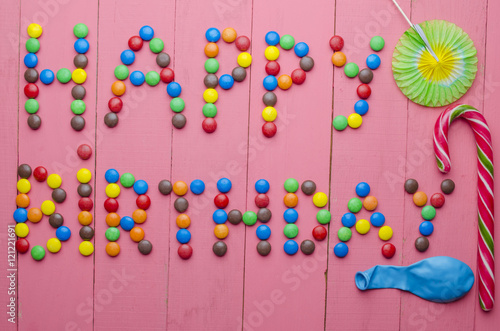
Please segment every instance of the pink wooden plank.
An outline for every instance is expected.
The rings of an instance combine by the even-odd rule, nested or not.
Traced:
[[[33,169],[41,164],[51,173],[58,173],[63,179],[62,187],[68,193],[65,203],[56,206],[56,211],[64,215],[65,223],[72,231],[72,238],[63,244],[61,251],[54,255],[47,251],[45,259],[40,262],[34,261],[28,253],[19,257],[19,328],[25,330],[35,330],[40,328],[41,322],[48,329],[74,329],[78,327],[82,330],[92,330],[92,305],[88,306],[88,299],[91,303],[93,288],[93,257],[87,258],[79,254],[78,247],[81,241],[78,234],[80,227],[77,218],[79,210],[77,206],[78,199],[76,173],[79,168],[84,167],[94,170],[94,158],[84,162],[76,154],[76,149],[82,142],[94,146],[94,131],[97,46],[97,1],[88,2],[85,7],[71,5],[66,2],[43,2],[21,1],[21,49],[19,61],[21,73],[19,79],[19,163],[29,163]],[[49,68],[55,72],[62,67],[74,70],[73,59],[76,53],[73,47],[76,38],[73,33],[73,28],[76,23],[83,22],[89,27],[88,39],[91,48],[87,54],[89,61],[87,68],[88,78],[84,85],[87,90],[85,117],[87,121],[85,129],[77,134],[70,126],[70,120],[73,115],[70,109],[73,82],[63,85],[56,81],[48,86],[38,82],[40,93],[37,99],[40,105],[39,115],[42,119],[42,126],[35,132],[26,125],[27,114],[24,110],[25,97],[23,91],[25,84],[23,59],[26,52],[24,43],[27,38],[27,26],[34,21],[43,27],[43,34],[39,39],[41,47],[37,54],[39,61],[36,68],[39,72],[43,69]],[[41,222],[29,225],[30,231],[28,238],[31,247],[38,245],[45,247],[48,239],[55,236],[55,230],[48,223],[48,217],[44,216]],[[30,207],[39,207],[43,200],[51,199],[51,190],[46,183],[37,182],[31,177],[32,188],[30,193],[31,203]]]
[[[361,292],[355,287],[354,278],[355,272],[365,270],[377,264],[401,264],[402,257],[403,213],[403,194],[400,188],[403,182],[405,153],[407,101],[394,83],[391,70],[392,52],[400,34],[406,29],[406,24],[393,7],[392,2],[339,1],[336,7],[336,33],[344,38],[347,61],[357,63],[361,69],[366,67],[366,57],[373,52],[369,45],[370,39],[377,34],[385,38],[385,48],[377,54],[381,57],[381,66],[374,71],[374,78],[370,85],[372,93],[368,100],[370,110],[363,118],[362,126],[356,130],[349,128],[342,132],[333,131],[331,200],[333,217],[336,221],[330,234],[330,245],[332,249],[338,242],[337,231],[342,226],[340,219],[347,211],[348,200],[356,196],[354,187],[363,180],[371,185],[371,192],[378,200],[377,210],[386,216],[386,225],[393,227],[394,235],[390,242],[396,246],[396,255],[389,261],[381,255],[381,248],[384,243],[378,236],[378,228],[372,227],[366,235],[361,235],[353,228],[352,239],[348,242],[349,252],[343,260],[331,253],[329,263],[326,329],[372,330],[397,330],[399,326],[399,307],[400,293],[396,291],[383,291]],[[347,78],[342,69],[334,68],[334,116],[341,115],[347,116],[353,112],[354,103],[359,99],[355,92],[360,80]],[[358,220],[363,218],[369,220],[371,213],[363,210],[356,215]],[[409,1],[398,1],[405,11],[409,12]]]
[[[443,175],[438,171],[433,153],[432,140],[432,131],[437,117],[444,108],[436,109],[427,109],[410,102],[408,113],[408,130],[406,174],[407,178],[416,178],[419,182],[419,189],[427,193],[429,197],[436,192],[440,192],[440,184],[443,179],[450,178],[456,182],[455,192],[448,197],[444,207],[437,211],[437,215],[433,222],[435,226],[433,234],[429,237],[430,247],[425,253],[418,252],[414,246],[414,240],[420,236],[418,229],[421,220],[420,209],[413,204],[411,195],[405,194],[403,265],[408,265],[428,257],[441,255],[454,257],[466,263],[476,272],[477,241],[476,156],[474,137],[467,123],[454,123],[450,133],[450,152],[453,164],[452,169],[448,175]],[[459,102],[469,104],[482,110],[482,98],[484,83],[484,75],[485,37],[486,1],[480,1],[473,4],[466,1],[421,1],[412,4],[412,19],[416,22],[432,19],[444,19],[456,24],[466,31],[474,42],[478,52],[478,73],[471,89]],[[477,282],[472,291],[463,299],[454,303],[443,305],[432,303],[406,293],[401,294],[401,328],[426,328],[436,329],[452,327],[470,329],[474,327],[475,314],[482,314],[478,305],[477,294]],[[398,188],[403,191],[402,184]]]
[[[0,140],[2,144],[2,157],[0,165],[3,174],[0,178],[0,184],[4,189],[1,193],[1,217],[4,221],[4,225],[0,229],[0,243],[5,250],[0,259],[1,265],[5,268],[4,275],[0,281],[0,286],[3,290],[1,296],[2,305],[6,308],[6,313],[0,321],[0,330],[16,330],[18,318],[18,288],[17,258],[12,246],[16,236],[12,237],[12,228],[15,224],[12,215],[15,205],[14,200],[16,193],[17,149],[18,127],[17,123],[18,117],[18,80],[19,68],[18,63],[19,47],[20,3],[0,3],[0,21],[1,41],[4,46],[0,51],[0,71],[3,77],[0,83],[0,89],[4,92],[3,96],[4,108],[0,113]],[[11,227],[11,237],[9,237],[9,227]],[[9,277],[11,273],[15,273],[15,277]]]
[[[254,183],[261,178],[268,180],[271,186],[269,193],[270,206],[273,216],[268,224],[273,232],[269,240],[273,251],[266,257],[260,256],[255,249],[259,241],[254,231],[260,223],[246,229],[245,296],[243,330],[291,329],[312,330],[323,329],[325,308],[325,279],[327,252],[327,241],[316,242],[316,250],[313,255],[307,256],[300,252],[293,256],[287,256],[282,247],[287,239],[283,233],[285,222],[282,215],[286,208],[282,201],[286,193],[283,187],[284,180],[291,177],[296,178],[300,183],[308,179],[316,181],[318,191],[329,193],[329,167],[331,128],[331,97],[332,71],[328,41],[333,27],[334,1],[318,1],[311,7],[299,1],[290,1],[285,5],[280,1],[254,2],[253,45],[254,60],[252,75],[248,156],[249,160],[247,210],[257,211],[254,201],[256,194]],[[262,83],[265,76],[265,34],[273,29],[281,35],[291,34],[297,42],[306,42],[310,48],[309,54],[315,61],[315,67],[308,73],[305,84],[292,86],[289,91],[276,90],[278,117],[276,121],[278,132],[275,137],[268,139],[263,136],[261,128],[264,123],[261,113],[264,108],[262,97],[265,92]],[[318,224],[315,218],[318,209],[312,203],[312,198],[298,191],[299,203],[297,207],[299,234],[295,239],[299,245],[304,239],[312,239],[312,229]],[[280,74],[289,74],[299,66],[299,59],[292,50],[287,51],[280,49]]]
[[[119,4],[112,2],[99,2],[99,56],[97,116],[97,152],[99,156],[96,173],[96,235],[94,308],[95,329],[118,330],[165,330],[166,318],[169,220],[167,212],[167,206],[157,190],[157,185],[160,180],[168,177],[170,170],[170,151],[171,131],[169,101],[163,82],[153,88],[146,84],[136,87],[126,81],[127,91],[122,98],[124,106],[119,115],[120,122],[117,127],[111,129],[104,125],[103,117],[109,112],[107,104],[112,95],[111,84],[115,81],[114,68],[121,63],[120,55],[123,50],[128,49],[128,38],[139,34],[139,29],[144,25],[149,25],[155,30],[155,36],[163,40],[165,45],[164,51],[173,56],[174,52],[174,29],[175,5],[173,1],[149,1],[143,2],[123,1]],[[150,255],[144,256],[138,251],[137,244],[130,239],[128,232],[121,230],[121,237],[118,241],[122,251],[114,259],[105,252],[106,239],[105,232],[108,227],[105,221],[106,212],[104,208],[106,182],[104,178],[105,171],[110,168],[116,168],[120,173],[130,172],[138,179],[146,180],[149,185],[148,194],[153,202],[147,211],[148,219],[142,226],[146,234],[145,238],[153,243],[153,250]],[[151,70],[160,71],[155,61],[156,55],[149,50],[149,44],[145,42],[142,49],[136,53],[136,61],[129,67],[130,71],[141,70],[144,74]],[[120,205],[118,212],[120,216],[131,215],[136,208],[136,195],[132,188],[122,188],[118,201]]]
[[[215,224],[212,220],[212,214],[216,208],[212,201],[218,192],[216,185],[218,178],[227,177],[232,181],[232,188],[228,195],[230,201],[225,211],[235,209],[244,210],[246,194],[246,150],[242,145],[247,141],[250,70],[247,68],[247,79],[243,82],[234,84],[233,88],[226,91],[218,87],[219,99],[216,103],[218,111],[216,118],[219,127],[213,134],[203,132],[201,124],[204,118],[202,108],[205,103],[202,97],[205,88],[203,81],[205,76],[204,63],[206,59],[204,48],[206,44],[205,31],[212,26],[222,31],[227,27],[233,27],[239,35],[246,35],[251,39],[252,2],[235,1],[197,2],[176,1],[176,33],[175,70],[183,89],[182,96],[186,101],[185,113],[188,122],[183,130],[174,130],[172,149],[172,181],[182,180],[188,183],[197,178],[202,179],[206,185],[205,193],[199,196],[189,193],[186,197],[190,203],[187,213],[191,218],[190,230],[192,238],[189,244],[193,247],[193,256],[188,260],[182,260],[178,254],[179,244],[175,237],[178,230],[175,220],[178,214],[173,207],[176,196],[172,196],[170,211],[170,254],[168,316],[168,326],[170,330],[201,330],[240,329],[243,299],[244,235],[245,228],[242,224],[235,226],[228,223],[229,235],[224,241],[229,249],[224,257],[217,257],[212,251],[213,244],[218,240],[214,235]],[[221,39],[218,43],[220,68],[217,75],[228,74],[237,66],[236,58],[239,53],[234,44],[227,44]]]

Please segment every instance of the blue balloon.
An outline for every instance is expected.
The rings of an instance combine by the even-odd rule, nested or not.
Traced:
[[[370,187],[368,183],[364,182],[361,182],[357,184],[356,189],[356,194],[361,197],[366,197],[370,192]]]
[[[257,227],[256,232],[257,237],[261,240],[268,240],[271,234],[271,229],[266,225],[259,225],[261,226]]]
[[[293,208],[289,208],[287,209],[286,209],[283,215],[284,219],[287,223],[294,223],[297,221],[298,217],[299,216],[297,211]]]
[[[278,82],[275,76],[269,75],[265,77],[263,81],[263,85],[266,90],[271,91],[275,90],[278,85]]]
[[[48,69],[45,69],[41,71],[40,75],[40,79],[42,83],[47,85],[52,83],[54,81],[55,77],[54,73],[52,70]]]
[[[214,222],[217,224],[222,224],[226,222],[228,217],[227,213],[222,209],[219,209],[215,210],[212,217]]]
[[[131,83],[135,86],[141,86],[145,81],[145,75],[140,71],[134,71],[130,74],[129,78]]]
[[[140,28],[139,35],[143,40],[147,41],[151,40],[154,36],[154,32],[153,28],[147,25],[146,25]]]
[[[180,84],[176,82],[172,82],[167,85],[167,93],[171,98],[177,97],[181,94],[182,90],[182,88]]]
[[[285,253],[289,255],[293,255],[296,254],[299,248],[299,246],[296,241],[292,240],[287,240],[284,245],[284,249]]]
[[[71,236],[71,231],[68,227],[64,226],[60,226],[56,231],[56,237],[61,241],[67,241]]]
[[[139,195],[146,194],[148,190],[148,185],[146,181],[142,180],[136,180],[133,186],[135,193]]]
[[[424,221],[420,224],[419,229],[420,233],[424,236],[428,236],[431,235],[434,229],[432,222],[428,221]]]
[[[233,87],[234,83],[234,79],[231,75],[227,74],[223,74],[219,79],[219,85],[222,89],[227,90]]]
[[[24,58],[24,62],[25,66],[29,68],[33,68],[37,65],[38,61],[38,60],[37,56],[33,53],[27,53]]]
[[[381,62],[380,58],[379,56],[375,54],[372,54],[368,56],[366,60],[366,64],[368,67],[369,68],[373,70],[377,69],[380,66]]]
[[[474,283],[474,274],[470,267],[462,261],[446,256],[438,256],[422,260],[409,266],[399,266],[377,265],[363,272],[357,272],[355,276],[355,282],[358,289],[363,290],[388,288],[404,290],[429,301],[441,303],[445,303],[455,301],[466,295],[470,290]]]
[[[28,217],[28,213],[26,209],[24,208],[18,208],[14,211],[13,216],[14,220],[18,223],[23,223],[27,221]]]
[[[196,179],[192,181],[190,185],[190,189],[194,194],[199,195],[203,193],[205,189],[205,185],[203,181],[199,179]]]
[[[348,253],[349,250],[347,245],[344,243],[343,242],[336,244],[334,247],[334,253],[337,257],[341,258],[345,257]]]
[[[255,189],[258,193],[263,194],[267,193],[269,191],[270,185],[268,181],[264,179],[259,179],[255,184]]]
[[[207,30],[205,35],[208,42],[216,42],[220,40],[221,34],[219,30],[215,28],[212,27]]]
[[[266,34],[265,39],[266,43],[271,46],[274,46],[278,44],[280,40],[280,37],[278,33],[274,31],[270,31]]]
[[[366,100],[360,100],[356,102],[354,106],[354,109],[356,113],[363,116],[364,115],[368,112],[369,108],[369,105]]]
[[[354,226],[356,222],[356,217],[353,213],[347,212],[349,213],[346,213],[342,216],[341,221],[343,225],[344,226],[350,228]]]
[[[129,50],[125,50],[121,53],[120,58],[123,64],[126,65],[131,65],[135,60],[135,53],[131,50],[127,49]]]
[[[309,51],[309,47],[306,43],[302,42],[300,42],[295,45],[294,50],[295,54],[299,57],[303,57],[307,55]]]
[[[84,54],[89,50],[89,43],[86,39],[80,38],[76,40],[74,44],[74,48],[77,53]]]
[[[121,226],[123,230],[128,231],[129,231],[133,228],[135,224],[133,219],[132,218],[128,216],[125,216],[121,218],[120,222],[120,226]]]
[[[232,185],[231,181],[227,178],[222,178],[218,180],[217,185],[217,189],[222,193],[226,193],[230,191],[232,187]]]
[[[105,180],[109,183],[116,183],[119,179],[120,177],[118,171],[115,169],[108,169],[105,173]]]
[[[179,229],[176,235],[176,238],[180,244],[185,244],[189,242],[191,238],[191,234],[189,230],[185,229]]]
[[[384,225],[385,221],[385,217],[382,213],[378,212],[374,212],[370,217],[370,221],[372,225],[376,227],[380,227]]]

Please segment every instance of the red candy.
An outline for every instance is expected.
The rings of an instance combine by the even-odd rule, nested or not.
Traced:
[[[123,102],[122,102],[121,98],[117,97],[112,97],[108,102],[108,107],[112,112],[117,113],[121,111],[123,106]]]
[[[321,225],[319,225],[314,228],[313,229],[312,234],[315,240],[321,241],[325,239],[327,235],[327,231],[325,227]]]
[[[79,157],[83,160],[86,160],[90,158],[92,154],[92,147],[86,144],[81,144],[77,149],[77,153]]]
[[[268,206],[269,204],[269,197],[265,194],[258,194],[255,198],[255,203],[258,208],[264,208]]]
[[[141,37],[139,36],[134,36],[129,39],[128,44],[129,48],[134,51],[137,51],[141,49],[143,45],[143,41]]]
[[[441,193],[436,193],[431,196],[430,201],[431,205],[436,208],[440,208],[444,205],[445,201],[445,198],[443,194]]]
[[[212,118],[206,118],[202,123],[202,127],[204,131],[208,133],[212,133],[216,130],[217,126],[217,122]]]
[[[357,89],[357,93],[360,98],[363,99],[367,99],[371,94],[371,89],[368,84],[360,84]]]
[[[275,76],[279,74],[280,70],[280,66],[278,62],[274,61],[268,61],[265,67],[265,70],[268,75],[272,75]]]
[[[193,250],[191,246],[187,244],[183,244],[179,246],[178,251],[178,255],[183,259],[188,259],[192,256]]]
[[[228,198],[225,194],[221,193],[217,195],[216,195],[214,199],[214,203],[216,207],[222,209],[226,208],[229,202],[229,200]]]
[[[83,211],[91,211],[93,207],[93,200],[87,197],[83,197],[85,198],[81,198],[78,203],[79,208]]]
[[[41,182],[45,181],[48,175],[48,173],[46,169],[44,167],[40,166],[34,169],[33,174],[34,178],[38,181]]]
[[[136,200],[136,204],[139,209],[147,210],[150,206],[151,205],[151,201],[148,195],[142,194],[144,195],[139,195],[137,199]]]
[[[104,203],[104,207],[108,213],[116,212],[118,209],[119,205],[117,200],[113,198],[107,198]]]
[[[32,83],[28,83],[24,88],[24,92],[27,98],[35,98],[38,96],[39,92],[39,90],[36,84]]]
[[[274,136],[277,132],[277,128],[275,124],[272,122],[266,122],[262,127],[262,131],[265,137],[270,138]]]
[[[388,259],[392,258],[395,254],[396,250],[396,247],[391,243],[387,243],[382,246],[382,253],[384,257]]]
[[[291,75],[292,81],[295,84],[300,85],[305,82],[306,76],[306,72],[303,70],[299,68],[294,70]]]
[[[28,241],[24,238],[21,238],[17,240],[15,246],[16,246],[16,250],[20,253],[25,253],[29,250],[29,246],[30,246]]]
[[[165,68],[161,70],[160,75],[161,80],[165,83],[169,83],[173,81],[175,77],[174,71],[172,69],[168,68]]]
[[[243,51],[247,51],[250,47],[250,40],[248,37],[244,36],[240,36],[236,38],[235,43],[236,46],[238,50]]]
[[[342,37],[336,35],[332,37],[329,42],[330,46],[331,47],[333,51],[341,51],[344,45],[344,41]]]

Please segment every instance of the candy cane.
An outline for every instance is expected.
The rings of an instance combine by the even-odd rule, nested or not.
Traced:
[[[451,167],[450,162],[448,143],[448,131],[449,127],[454,120],[458,118],[466,119],[469,123],[475,135],[478,157],[478,254],[479,294],[480,306],[485,311],[489,311],[493,308],[495,287],[494,272],[494,184],[493,155],[490,131],[483,115],[474,108],[468,105],[458,105],[447,108],[439,117],[435,125],[434,132],[434,149],[438,167],[441,172],[448,173]]]

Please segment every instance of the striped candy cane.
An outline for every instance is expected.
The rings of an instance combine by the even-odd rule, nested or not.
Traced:
[[[448,131],[449,127],[454,120],[458,118],[466,119],[469,123],[475,135],[478,157],[478,252],[479,298],[481,308],[485,311],[489,311],[493,308],[495,287],[494,272],[494,182],[493,155],[490,131],[483,115],[474,108],[468,105],[458,105],[447,108],[439,117],[435,125],[434,132],[434,149],[438,167],[441,172],[448,173],[451,168],[448,145]]]

